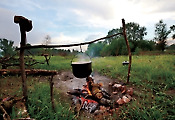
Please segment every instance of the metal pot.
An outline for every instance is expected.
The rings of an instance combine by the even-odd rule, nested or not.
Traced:
[[[91,62],[92,64],[90,57],[86,54],[84,53],[80,53],[76,55],[72,61],[72,63],[71,63],[73,75],[78,78],[84,78],[88,77],[91,73],[92,71],[92,67]]]
[[[72,64],[72,67],[73,75],[78,78],[85,78],[89,76],[91,73],[92,71],[92,67],[91,63],[93,62],[72,62],[71,66]]]

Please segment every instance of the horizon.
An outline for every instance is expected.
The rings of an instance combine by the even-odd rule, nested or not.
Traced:
[[[124,18],[126,23],[133,22],[137,23],[141,26],[146,27],[148,33],[145,37],[145,39],[149,40],[153,39],[154,35],[155,24],[159,22],[162,19],[167,25],[167,29],[174,24],[175,18],[175,1],[171,0],[166,1],[160,0],[161,1],[153,0],[142,1],[138,0],[127,0],[121,1],[119,6],[118,1],[114,0],[103,0],[103,2],[100,0],[91,1],[81,0],[67,0],[63,1],[59,0],[53,1],[54,0],[48,1],[44,0],[40,1],[28,0],[29,1],[21,0],[12,0],[14,1],[6,0],[2,0],[0,4],[0,15],[3,16],[0,20],[0,27],[4,29],[1,30],[1,38],[5,38],[9,40],[13,40],[15,46],[19,46],[20,41],[20,37],[19,26],[13,23],[13,17],[16,15],[23,16],[27,18],[32,21],[33,25],[33,30],[27,33],[27,43],[34,45],[41,44],[47,34],[51,37],[51,45],[58,44],[58,45],[65,44],[69,44],[80,43],[89,41],[106,36],[109,30],[115,29],[121,27],[122,23],[121,19]],[[169,36],[168,41],[168,45],[175,43]],[[84,51],[88,46],[82,46]],[[79,47],[74,47],[74,49],[79,49]]]

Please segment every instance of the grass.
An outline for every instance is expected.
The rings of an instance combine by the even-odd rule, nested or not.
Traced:
[[[175,56],[171,55],[162,55],[160,56],[133,56],[132,58],[132,62],[131,75],[130,82],[135,85],[149,89],[162,88],[160,89],[167,90],[175,87]],[[94,69],[102,74],[106,75],[112,78],[116,78],[120,80],[121,81],[125,82],[127,77],[128,67],[129,66],[124,66],[123,67],[122,62],[129,59],[128,58],[127,56],[120,56],[118,57],[111,57],[97,58],[93,59],[94,63],[93,64]]]
[[[121,114],[119,115],[119,119],[175,119],[175,98],[174,94],[175,82],[175,56],[173,55],[168,55],[150,56],[146,55],[144,56],[133,56],[132,59],[132,64],[130,82],[130,86],[133,86],[135,89],[135,98],[131,104],[129,104],[121,109]],[[117,81],[126,82],[128,68],[129,67],[121,65],[123,61],[128,60],[128,56],[119,56],[115,57],[105,57],[93,58],[92,61],[93,71],[97,71],[102,74],[112,78],[117,79]],[[54,70],[66,69],[70,69],[70,63],[71,59],[66,59],[59,57],[58,58],[60,62],[55,61],[57,57],[56,57],[52,60],[56,62],[50,62],[54,65],[51,65]],[[171,94],[165,94],[169,91],[172,91]]]
[[[21,78],[17,76],[1,76],[0,79],[0,97],[1,99],[4,98],[8,96],[15,96],[13,95],[20,96],[22,93],[22,89],[20,79],[21,81]]]
[[[72,111],[69,111],[69,104],[66,104],[65,102],[58,100],[60,99],[55,99],[56,103],[55,106],[55,110],[56,112],[53,111],[50,98],[50,90],[49,85],[45,84],[41,83],[43,84],[38,84],[34,86],[34,89],[32,89],[29,91],[29,95],[28,110],[31,117],[32,118],[44,120],[49,120],[47,119],[54,120],[64,120],[64,119],[68,120],[72,120],[74,117],[75,116]],[[60,98],[61,96],[55,92],[55,98]]]
[[[175,56],[173,55],[168,55],[150,56],[144,55],[146,56],[133,56],[132,59],[132,64],[130,82],[130,86],[134,87],[135,91],[135,98],[132,103],[129,104],[121,109],[121,114],[120,114],[118,119],[171,119],[175,119],[175,98],[174,94],[175,82]],[[127,76],[128,66],[123,66],[122,63],[123,61],[128,60],[128,56],[119,56],[115,57],[105,57],[93,58],[92,61],[93,71],[97,71],[102,74],[112,78],[117,79],[117,81],[126,82]],[[65,59],[61,57],[54,57],[53,60],[52,64],[52,69],[57,70],[64,69],[70,69],[70,63],[71,59]],[[167,91],[171,91],[172,89],[172,94],[167,94],[166,95]],[[60,62],[54,60],[58,60],[58,58]]]
[[[37,120],[39,119],[44,120],[49,120],[47,119],[54,120],[70,120],[74,119],[75,116],[73,112],[69,110],[70,106],[70,104],[68,101],[64,100],[64,102],[61,98],[61,94],[60,96],[59,91],[54,89],[54,93],[55,109],[56,112],[53,111],[51,101],[50,95],[50,91],[49,82],[42,80],[45,79],[47,80],[49,78],[41,77],[35,77],[29,76],[27,77],[28,93],[28,101],[27,105],[28,105],[27,109],[29,114],[31,118],[33,118]],[[19,97],[22,97],[21,78],[20,76],[2,76],[0,79],[0,85],[1,89],[0,94],[0,98],[4,98],[8,96],[13,96],[15,95]],[[13,108],[12,111],[11,115],[10,113],[11,119],[17,119],[21,116],[16,117],[17,113],[15,112],[15,108]]]
[[[49,65],[45,64],[47,63],[43,64],[39,64],[35,66],[34,67],[38,69],[54,70],[59,70],[57,71],[64,70],[68,70],[72,67],[70,66],[71,62],[71,59],[74,57],[72,56],[63,57],[61,56],[52,56],[49,62]],[[43,61],[46,59],[43,57],[39,56],[35,56],[35,59],[39,61]]]
[[[130,82],[129,86],[134,87],[134,97],[133,101],[126,105],[121,107],[119,115],[114,115],[114,118],[119,119],[156,119],[160,120],[167,119],[174,120],[175,118],[175,85],[175,55],[160,55],[158,56],[132,56],[132,64]],[[40,119],[70,119],[74,117],[73,113],[69,112],[68,109],[67,104],[63,104],[63,102],[59,100],[60,95],[56,95],[57,106],[56,108],[58,112],[54,113],[51,109],[50,102],[50,98],[47,98],[46,95],[48,89],[45,85],[41,84],[39,86],[37,85],[31,90],[30,95],[30,102],[29,106],[30,110],[29,111],[33,118]],[[128,66],[123,66],[122,63],[123,61],[128,60],[128,56],[119,56],[115,57],[101,57],[92,59],[92,63],[93,71],[97,71],[101,74],[116,79],[116,81],[126,82]],[[53,56],[50,61],[50,65],[38,65],[34,68],[53,70],[71,70],[71,61],[72,57],[66,57],[66,58],[58,56]],[[35,58],[43,62],[44,58],[42,57],[37,57]],[[1,87],[2,87],[6,84],[3,81]],[[34,110],[36,114],[32,113]],[[12,79],[8,80],[12,82]]]
[[[122,109],[121,110],[120,119],[171,119],[175,119],[175,95],[174,97],[175,90],[174,92],[175,84],[175,56],[171,55],[161,55],[159,56],[133,56],[132,59],[132,67],[131,72],[130,85],[134,87],[135,89],[135,98],[132,103],[126,106]],[[102,74],[109,76],[109,77],[118,79],[123,82],[126,82],[127,72],[127,66],[123,66],[122,63],[123,61],[128,59],[128,57],[122,56],[118,57],[110,57],[98,58],[94,59],[94,69]],[[173,93],[170,95],[165,93],[170,90],[173,90]]]

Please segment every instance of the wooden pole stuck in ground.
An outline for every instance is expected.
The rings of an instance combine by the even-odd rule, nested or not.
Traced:
[[[56,112],[55,109],[54,103],[53,92],[53,84],[54,86],[53,78],[54,74],[52,74],[49,80],[50,86],[50,93],[52,106],[53,111]]]
[[[20,16],[16,16],[14,17],[14,21],[17,25],[18,23],[20,27],[21,36],[21,40],[20,47],[21,48],[26,46],[26,32],[29,32],[32,28],[32,21],[25,18],[26,17]],[[24,50],[26,49],[20,49],[20,66],[21,71],[22,83],[23,95],[26,101],[28,99],[27,92],[27,88],[26,75],[25,71],[24,58]]]
[[[129,83],[130,73],[131,67],[131,63],[132,59],[131,52],[129,45],[128,38],[127,40],[126,30],[125,21],[126,20],[122,19],[123,33],[123,34],[127,47],[129,57],[129,61],[128,72],[127,79],[127,83]]]

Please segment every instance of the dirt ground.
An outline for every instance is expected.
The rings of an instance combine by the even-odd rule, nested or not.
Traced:
[[[68,102],[72,102],[71,97],[71,96],[66,93],[70,90],[76,89],[80,89],[84,86],[82,85],[86,85],[86,78],[81,78],[83,79],[77,78],[75,77],[71,71],[63,71],[61,72],[60,72],[56,75],[53,78],[54,86],[54,90],[58,90],[62,97],[60,99],[65,101]],[[0,80],[2,84],[0,85],[2,89],[1,88],[0,94],[1,92],[1,98],[5,98],[5,97],[14,95],[18,94],[20,95],[23,93],[18,93],[19,90],[20,92],[21,84],[21,78],[19,75],[18,77],[12,76],[14,77],[9,77],[1,78]],[[109,83],[117,82],[117,80],[115,79],[111,79],[105,76],[103,76],[96,72],[93,73],[94,82],[97,83],[101,83],[103,84],[102,89],[106,90],[108,92]],[[48,82],[50,76],[28,76],[27,79],[28,80],[32,80],[36,82],[31,82],[31,83],[28,81],[28,87],[31,88],[35,85],[32,83],[39,82]],[[91,118],[91,119],[93,118],[93,114],[91,114],[86,111],[81,111],[79,118],[82,119],[87,120]],[[3,79],[7,80],[5,81],[7,82],[3,82]],[[13,91],[18,91],[16,92]]]
[[[86,78],[78,78],[74,77],[73,73],[70,71],[63,71],[65,72],[61,72],[57,75],[55,75],[53,79],[54,83],[54,88],[58,88],[62,93],[65,93],[70,90],[75,89],[80,89],[84,86],[82,85],[86,85]],[[101,83],[104,85],[101,87],[107,91],[108,91],[108,86],[110,82],[111,82],[111,83],[115,81],[114,79],[111,79],[105,76],[103,76],[96,72],[93,73],[94,82],[97,83]]]
[[[62,96],[61,100],[62,99],[63,99],[67,101],[72,102],[71,97],[71,96],[67,94],[67,91],[70,91],[74,89],[80,89],[84,86],[82,85],[86,85],[86,78],[76,78],[71,71],[62,71],[64,72],[60,72],[57,76],[56,74],[53,79],[54,83],[54,89],[60,90],[59,91],[59,92]],[[108,77],[100,75],[99,73],[95,72],[93,74],[94,82],[97,83],[101,83],[103,84],[102,89],[106,90],[108,93],[108,89],[109,83],[117,82],[117,80],[108,78]],[[94,119],[94,115],[89,113],[89,112],[82,110],[84,111],[80,111],[80,116],[77,118],[80,119],[86,120],[93,119]]]
[[[75,89],[80,89],[84,86],[82,85],[86,85],[86,78],[80,79],[81,78],[77,78],[73,75],[72,71],[64,71],[60,72],[56,75],[53,78],[54,86],[54,90],[58,90],[59,92],[57,93],[61,94],[61,99],[68,102],[68,101],[71,102],[71,96],[67,94],[67,91]],[[9,76],[5,77],[1,77],[0,80],[0,100],[8,96],[18,95],[22,95],[21,88],[21,77],[19,76]],[[91,73],[93,74],[94,82],[97,83],[101,83],[104,85],[101,87],[109,93],[109,83],[114,83],[114,82],[118,83],[119,81],[116,79],[112,79],[108,77],[98,74],[100,73],[95,72]],[[28,81],[28,88],[31,88],[35,85],[32,83],[44,82],[48,82],[50,76],[28,76],[27,79],[33,81],[31,83]],[[135,99],[137,99],[138,96],[137,95],[141,94],[139,89],[135,88],[134,87],[134,86],[129,84],[127,87],[133,87],[134,89],[134,93],[135,93],[133,97]],[[86,112],[87,113],[81,114],[80,118],[85,120],[91,118],[93,118],[92,114],[90,114]],[[175,90],[173,89],[174,90],[170,90],[166,91],[166,94],[169,95],[174,96]]]
[[[82,85],[86,85],[86,78],[80,79],[81,78],[76,78],[71,71],[64,71],[60,72],[56,75],[53,77],[54,85],[54,89],[58,90],[62,95],[67,96],[67,91],[80,88],[80,89],[84,86]],[[21,85],[21,77],[19,76],[9,76],[5,77],[1,77],[0,80],[0,88],[1,86],[0,92],[1,96],[0,97],[2,99],[8,96],[12,96],[18,94],[20,95],[21,93],[22,92],[18,93],[19,92],[22,86]],[[102,88],[104,88],[107,92],[108,90],[108,84],[111,82],[117,81],[116,80],[108,78],[108,77],[100,75],[99,73],[95,72],[93,74],[94,82],[97,83],[101,83],[103,84]],[[31,80],[33,80],[39,82],[48,82],[50,76],[27,76],[27,84],[29,88],[33,86],[33,81],[32,83]],[[29,80],[30,80],[30,82],[28,81]]]

